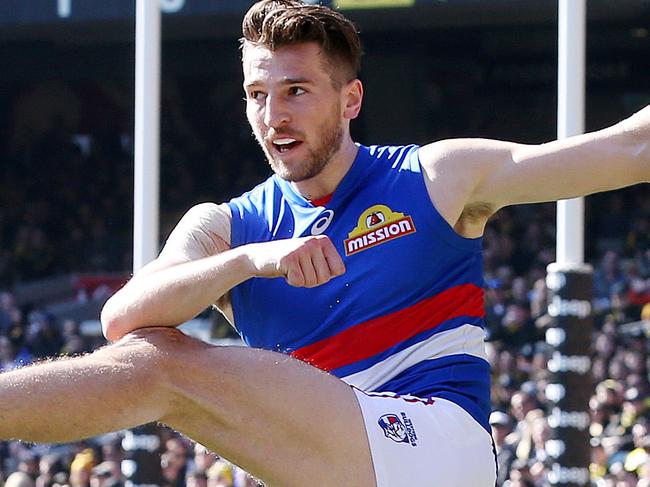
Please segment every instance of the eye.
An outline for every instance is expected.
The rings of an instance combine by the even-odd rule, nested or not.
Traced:
[[[300,94],[306,93],[306,90],[300,87],[296,86],[293,86],[289,88],[289,94],[295,96],[302,95]]]
[[[261,99],[264,95],[264,92],[263,92],[259,90],[250,90],[252,91],[248,92],[248,98],[253,100],[257,100]]]

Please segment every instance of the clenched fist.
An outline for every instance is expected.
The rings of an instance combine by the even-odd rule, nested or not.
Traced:
[[[346,271],[341,257],[328,237],[321,235],[251,244],[245,246],[245,252],[253,268],[254,275],[258,277],[284,277],[289,285],[299,287],[314,287],[324,284],[334,277],[341,275]]]

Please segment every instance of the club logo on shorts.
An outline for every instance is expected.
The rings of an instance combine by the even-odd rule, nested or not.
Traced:
[[[386,414],[380,417],[378,421],[379,426],[381,427],[386,437],[398,443],[405,443],[410,444],[415,447],[417,438],[412,422],[405,412],[400,412],[401,418],[394,414]]]
[[[358,220],[357,225],[348,235],[348,239],[344,240],[345,252],[348,256],[380,244],[415,232],[416,231],[412,218],[401,213],[393,211],[385,205],[375,205],[363,211]]]
[[[400,443],[409,441],[406,432],[406,428],[396,414],[387,414],[380,417],[378,421],[379,426],[382,428],[386,437],[391,439],[396,442]]]

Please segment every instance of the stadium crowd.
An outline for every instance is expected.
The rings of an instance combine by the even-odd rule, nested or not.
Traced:
[[[595,314],[592,361],[594,393],[589,402],[592,462],[590,466],[592,485],[599,487],[650,487],[650,358],[648,343],[650,327],[650,249],[648,245],[648,197],[635,190],[629,193],[633,205],[623,211],[621,195],[597,196],[594,207],[608,208],[618,216],[603,226],[618,225],[620,233],[594,235],[599,260],[595,262],[593,307]],[[537,487],[550,485],[546,476],[551,462],[544,446],[549,437],[548,415],[550,404],[545,395],[549,374],[547,365],[553,349],[545,342],[544,331],[551,322],[546,310],[547,291],[543,270],[553,259],[549,221],[537,220],[542,213],[537,207],[534,214],[513,216],[516,212],[505,211],[498,216],[486,236],[486,316],[489,330],[488,349],[493,369],[493,412],[490,418],[496,445],[499,468],[498,486]],[[520,231],[508,230],[519,225]],[[632,322],[639,326],[623,326]]]
[[[130,139],[122,134],[131,130],[109,120],[90,136],[75,133],[73,128],[81,122],[52,118],[48,126],[36,127],[33,121],[15,129],[13,138],[1,147],[6,164],[1,166],[0,221],[0,372],[49,357],[84,353],[104,344],[103,339],[82,334],[78,323],[69,319],[57,319],[36,305],[18,306],[11,291],[13,284],[68,272],[125,270],[130,268],[130,229],[124,215],[131,211]],[[593,485],[599,487],[650,487],[650,357],[647,336],[650,325],[650,199],[644,186],[589,198],[587,202],[587,256],[594,265],[595,332],[593,336],[594,396],[590,399]],[[485,231],[485,281],[489,355],[493,368],[493,412],[491,419],[499,463],[499,485],[514,487],[545,487],[549,461],[543,445],[549,433],[545,387],[550,350],[543,337],[547,325],[545,267],[554,260],[555,206],[547,204],[502,209]],[[257,183],[267,171],[251,139],[238,107],[226,106],[230,93],[213,96],[204,116],[210,124],[208,111],[227,115],[224,133],[205,138],[206,128],[189,123],[178,93],[193,93],[185,86],[166,86],[163,124],[162,233],[167,234],[181,213],[195,202],[227,198]],[[51,486],[92,487],[122,485],[123,432],[68,445],[30,445],[14,442],[0,443],[0,486]],[[258,484],[248,474],[169,430],[163,430],[164,444],[160,458],[166,486],[238,487]],[[67,101],[66,113],[79,104],[76,95],[57,85],[43,91],[42,86],[16,98],[16,110],[24,116],[29,109],[57,113],[58,107],[48,108],[53,99]],[[111,107],[120,95],[96,90],[89,95]],[[646,320],[636,332],[621,325]]]

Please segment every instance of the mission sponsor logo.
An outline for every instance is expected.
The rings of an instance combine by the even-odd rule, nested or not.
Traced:
[[[416,231],[412,218],[401,213],[392,211],[390,208],[384,205],[375,205],[365,210],[360,216],[357,225],[348,235],[348,239],[344,240],[345,252],[348,256],[400,237],[417,232]]]

